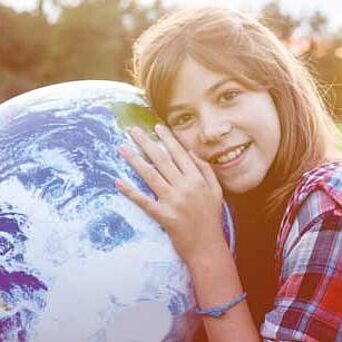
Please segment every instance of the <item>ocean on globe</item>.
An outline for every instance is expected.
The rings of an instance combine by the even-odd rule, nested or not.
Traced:
[[[192,313],[195,302],[193,289],[185,266],[175,252],[167,235],[157,223],[115,189],[113,183],[117,177],[128,180],[150,197],[156,197],[134,170],[129,167],[117,152],[118,146],[125,142],[141,154],[128,135],[128,128],[137,125],[153,136],[153,129],[157,119],[150,111],[140,91],[131,85],[112,81],[73,81],[41,88],[16,97],[0,105],[0,341],[69,342],[181,342],[192,341],[200,320]],[[228,238],[232,225],[227,208],[224,212],[223,228]],[[235,241],[229,241],[232,249]]]

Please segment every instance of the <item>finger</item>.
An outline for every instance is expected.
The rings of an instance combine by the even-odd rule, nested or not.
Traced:
[[[195,163],[201,173],[206,180],[208,184],[211,188],[216,190],[222,193],[222,190],[216,176],[209,163],[199,158],[193,151],[189,150],[189,153],[191,157]]]
[[[132,138],[139,144],[143,151],[153,163],[158,170],[163,176],[170,184],[175,184],[181,175],[180,171],[172,159],[168,151],[162,149],[156,142],[149,138],[149,137],[143,130],[138,127],[134,127],[131,131]]]
[[[122,180],[118,179],[116,179],[114,184],[118,190],[147,213],[150,216],[155,219],[157,219],[158,205],[155,201],[145,195],[128,183]]]
[[[174,136],[170,130],[167,126],[158,123],[155,127],[156,132],[167,148],[171,155],[171,156],[179,168],[183,173],[192,173],[198,171],[196,166],[194,164],[192,159],[184,148],[180,143]]]
[[[150,164],[146,161],[140,156],[132,151],[128,146],[121,145],[118,150],[119,152],[125,159],[136,171],[142,178],[156,195],[159,197],[163,196],[168,191],[170,186],[159,172]]]

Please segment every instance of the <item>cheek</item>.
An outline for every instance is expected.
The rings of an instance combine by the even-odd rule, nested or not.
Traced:
[[[281,134],[281,128],[280,123],[277,112],[272,102],[269,105],[264,107],[261,111],[261,115],[254,118],[254,127],[258,127],[258,131],[261,139],[263,140],[264,144],[268,145],[268,149],[273,150],[278,148],[280,142]]]
[[[281,137],[281,131],[280,124],[278,118],[275,118],[273,122],[268,128],[264,141],[265,155],[271,164],[274,161],[278,153],[280,145]]]
[[[182,145],[186,150],[191,150],[195,152],[197,152],[198,148],[198,144],[196,143],[197,139],[196,140],[196,135],[191,132],[186,131],[175,131],[173,132],[176,138]]]
[[[276,154],[279,148],[281,137],[281,127],[279,119],[276,113],[273,118],[273,122],[270,128],[270,130],[272,133],[270,136],[272,141],[269,143],[272,143],[276,152]]]

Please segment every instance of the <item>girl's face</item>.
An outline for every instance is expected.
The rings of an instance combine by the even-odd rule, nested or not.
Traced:
[[[173,92],[166,113],[166,121],[185,148],[194,152],[200,157],[210,163],[224,190],[233,193],[243,193],[256,187],[262,182],[276,156],[280,142],[280,124],[275,106],[270,94],[266,91],[254,91],[248,90],[241,85],[224,74],[217,73],[207,69],[192,59],[186,59],[183,64],[177,76]]]

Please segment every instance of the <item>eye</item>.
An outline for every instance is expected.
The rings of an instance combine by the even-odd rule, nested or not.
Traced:
[[[236,90],[226,90],[219,94],[217,101],[219,105],[226,105],[231,103],[241,92]]]
[[[186,124],[192,119],[193,115],[190,113],[184,113],[180,114],[174,115],[174,117],[171,117],[167,120],[170,127],[182,126]]]

